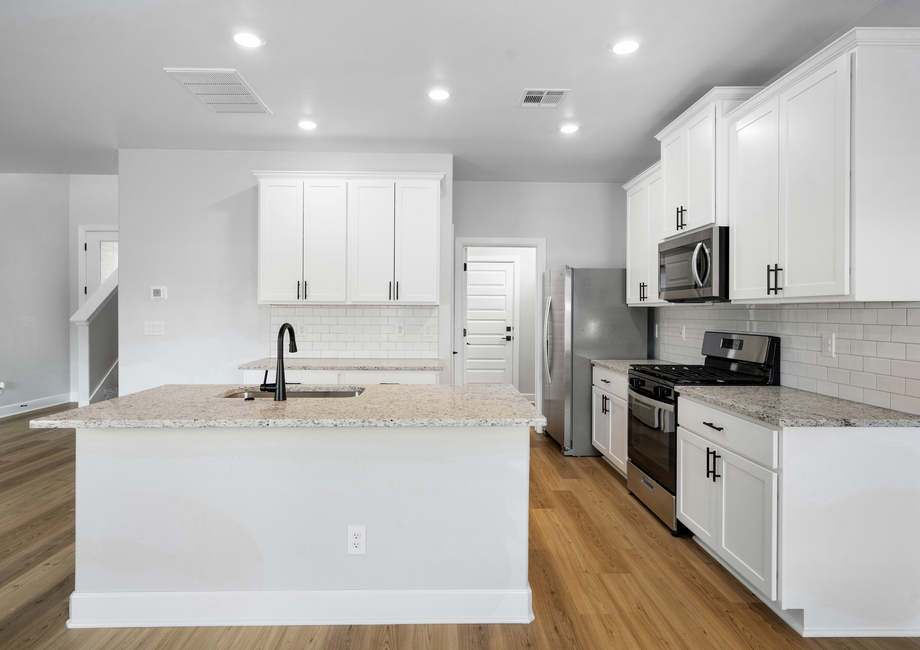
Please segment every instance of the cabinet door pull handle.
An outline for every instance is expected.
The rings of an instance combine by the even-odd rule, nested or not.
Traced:
[[[602,395],[602,413],[606,414],[609,412],[607,408],[607,399],[608,399],[606,395]]]
[[[674,210],[676,210],[676,230],[680,230],[681,226],[680,225],[680,208],[678,207]]]
[[[706,449],[706,460],[707,464],[706,469],[706,478],[710,478],[714,471],[710,469],[710,454],[714,454],[708,446]]]
[[[301,299],[300,298],[300,281],[297,281],[297,300]]]
[[[309,293],[309,283],[308,281],[304,281],[304,300],[308,299]]]
[[[399,300],[399,283],[400,282],[396,281],[396,292],[395,297],[396,295],[396,300]]]
[[[392,300],[392,281],[389,282],[388,296],[388,300]]]
[[[716,450],[713,450],[712,455],[713,456],[712,461],[712,480],[715,484],[717,478],[721,478],[721,475],[716,473],[716,461],[722,457],[716,453]]]
[[[778,273],[784,270],[777,265],[779,264],[774,264],[774,270],[773,268],[774,276],[774,294],[778,295],[778,291],[782,290],[782,287],[778,287]]]
[[[772,292],[770,275],[771,277],[772,270],[769,264],[767,264],[766,267],[767,270],[766,293],[769,296]]]
[[[703,424],[717,431],[723,431],[724,428],[722,427],[715,426],[713,423],[709,422],[703,422]]]

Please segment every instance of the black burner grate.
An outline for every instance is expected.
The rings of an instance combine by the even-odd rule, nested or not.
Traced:
[[[631,367],[634,372],[673,384],[710,383],[714,384],[727,383],[739,383],[753,384],[766,383],[763,379],[747,374],[699,365],[635,365]]]

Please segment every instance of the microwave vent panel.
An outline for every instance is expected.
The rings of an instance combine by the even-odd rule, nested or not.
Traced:
[[[204,69],[164,68],[164,70],[180,83],[212,111],[219,114],[271,114],[270,110],[253,91],[238,72],[233,69]]]

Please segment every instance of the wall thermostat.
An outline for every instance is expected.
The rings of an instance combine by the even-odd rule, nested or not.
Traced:
[[[166,299],[167,295],[167,288],[164,286],[152,286],[150,291],[150,295],[151,299],[156,300],[162,300]]]

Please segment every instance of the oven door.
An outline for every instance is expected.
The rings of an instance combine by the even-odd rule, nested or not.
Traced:
[[[676,494],[676,413],[675,404],[662,401],[648,397],[630,389],[628,393],[628,456],[630,461],[672,494]]]

